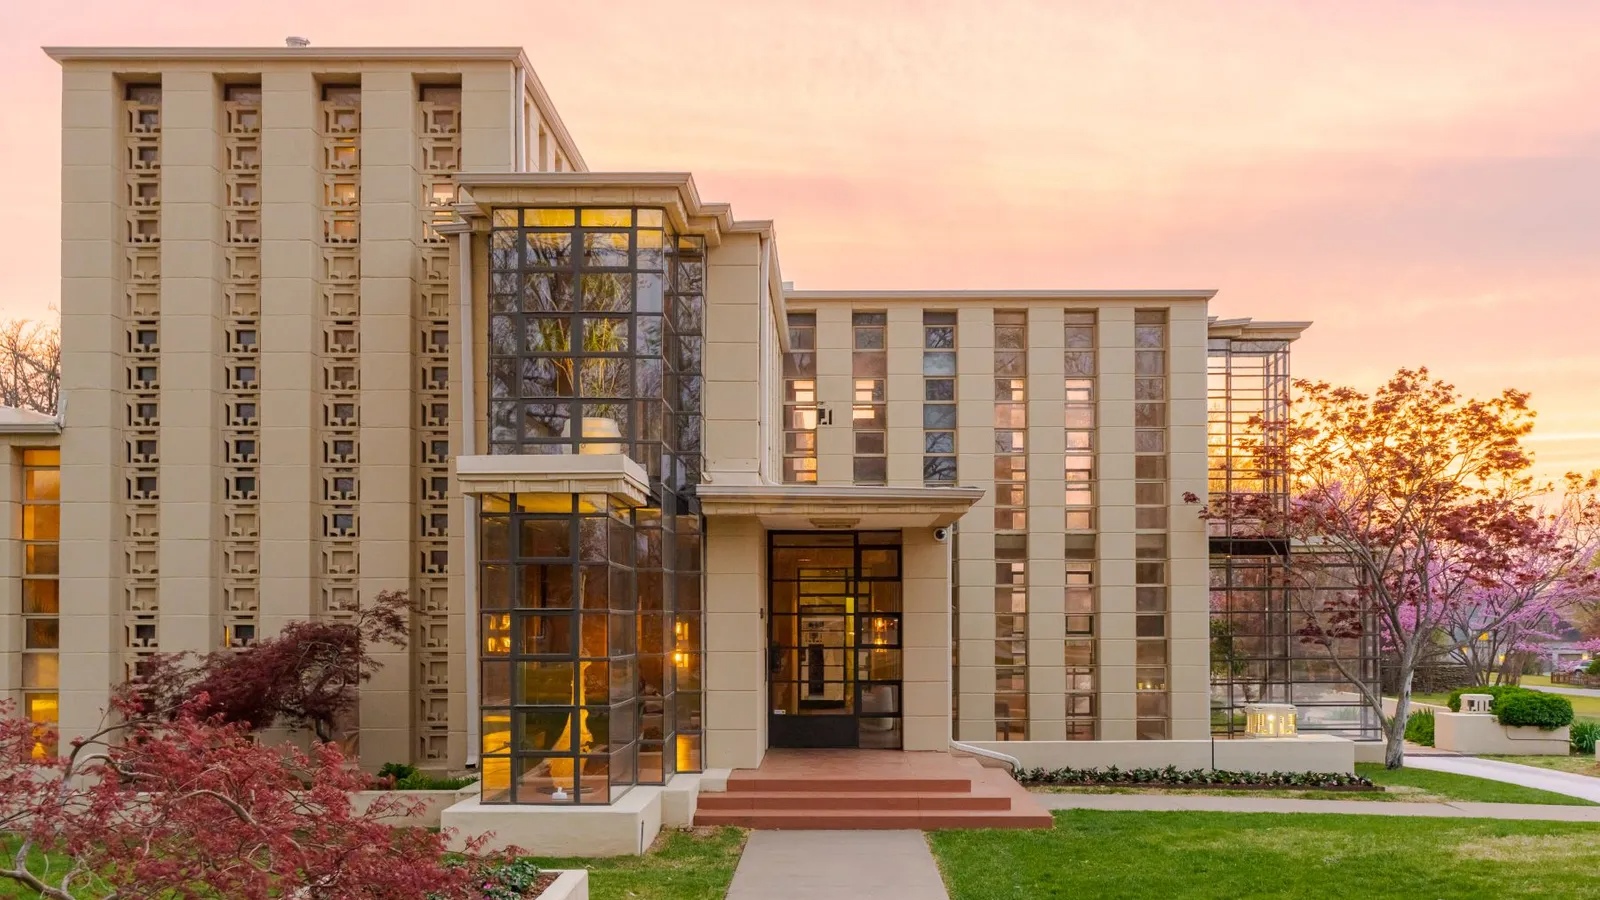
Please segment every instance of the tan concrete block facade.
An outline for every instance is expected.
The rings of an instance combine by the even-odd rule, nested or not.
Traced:
[[[1208,292],[796,292],[782,284],[771,223],[735,220],[726,205],[702,203],[689,175],[591,175],[521,53],[500,50],[56,51],[63,66],[63,393],[70,418],[60,437],[61,596],[60,709],[67,738],[98,723],[110,689],[151,653],[246,645],[298,619],[347,617],[382,591],[406,591],[416,606],[410,647],[383,652],[384,668],[362,691],[354,729],[363,765],[403,760],[442,770],[472,765],[479,753],[477,502],[456,482],[455,458],[489,453],[489,213],[514,207],[629,207],[656,211],[653,228],[704,242],[703,453],[703,646],[678,638],[702,663],[704,767],[757,766],[779,728],[770,687],[768,547],[773,531],[899,532],[900,562],[898,741],[907,750],[942,750],[951,739],[995,744],[1000,733],[1040,747],[1206,739],[1209,732],[1208,536],[1185,492],[1207,493]],[[785,368],[790,313],[814,316],[814,384],[796,405],[812,417],[816,484],[789,484]],[[16,448],[57,438],[0,432],[0,504],[15,504]],[[1094,371],[1073,373],[1066,328],[1089,321]],[[8,691],[18,685],[20,619],[0,633]],[[1090,494],[1068,458],[1092,430]],[[881,483],[854,484],[861,456],[885,456]],[[997,503],[997,436],[1015,488]],[[997,329],[1026,323],[1022,346],[997,345]],[[953,371],[929,367],[932,349],[953,351]],[[882,442],[855,421],[883,412]],[[1069,605],[1092,590],[1092,626]],[[1072,641],[1092,641],[1092,663],[1071,657]],[[959,493],[964,514],[928,511]],[[1073,403],[1092,409],[1092,425],[1073,424]],[[13,611],[18,590],[4,578],[0,598]],[[950,322],[953,346],[929,343]],[[713,499],[745,490],[747,505]]]
[[[62,724],[69,738],[98,723],[111,686],[151,651],[205,650],[273,634],[286,622],[333,614],[386,590],[407,591],[418,608],[412,645],[393,653],[361,697],[360,747],[364,763],[404,760],[441,768],[460,767],[468,755],[460,580],[451,580],[451,511],[460,501],[450,473],[451,424],[457,416],[450,242],[431,228],[455,201],[454,174],[460,171],[580,170],[581,158],[520,54],[514,51],[306,52],[134,53],[62,50],[64,122],[71,150],[64,156],[63,263],[64,398],[74,424],[62,434],[63,554],[86,561],[64,572],[61,609],[78,623],[62,638]]]

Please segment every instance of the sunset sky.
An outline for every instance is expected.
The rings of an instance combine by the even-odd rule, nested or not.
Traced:
[[[776,219],[784,276],[800,288],[1219,288],[1214,315],[1315,321],[1295,355],[1296,374],[1369,388],[1397,367],[1425,365],[1474,394],[1514,386],[1534,392],[1541,474],[1600,467],[1600,2],[1575,2],[1088,2],[813,0],[522,2],[142,2],[77,0],[68,19],[57,4],[0,0],[0,68],[10,111],[0,155],[19,214],[0,222],[0,316],[45,316],[58,297],[59,72],[39,45],[278,45],[291,33],[321,45],[523,45],[593,170],[692,170],[704,198],[731,202],[740,217]]]

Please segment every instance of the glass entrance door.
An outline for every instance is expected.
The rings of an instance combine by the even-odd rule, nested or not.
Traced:
[[[894,749],[901,747],[900,538],[897,532],[771,532],[769,539],[769,745],[776,747],[862,747]]]

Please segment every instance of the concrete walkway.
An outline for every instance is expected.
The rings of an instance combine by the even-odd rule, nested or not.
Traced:
[[[734,877],[726,900],[819,900],[823,898],[894,898],[898,900],[949,900],[925,837],[920,831],[752,831]]]
[[[1600,803],[1600,778],[1591,777],[1502,761],[1463,756],[1449,757],[1409,757],[1405,760],[1407,767],[1447,772],[1498,781],[1567,795]]]
[[[1484,818],[1590,822],[1600,823],[1600,807],[1562,806],[1467,802],[1448,803],[1316,800],[1213,796],[1171,796],[1151,794],[1110,794],[1038,793],[1037,798],[1043,806],[1052,809],[1086,809],[1116,811],[1200,811],[1204,812],[1337,814],[1409,817]]]
[[[1540,686],[1529,686],[1529,689],[1533,690],[1578,697],[1593,697],[1600,698],[1600,690],[1551,685],[1542,685]]]

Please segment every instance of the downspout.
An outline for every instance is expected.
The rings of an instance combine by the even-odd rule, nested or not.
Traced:
[[[464,547],[463,566],[466,659],[467,729],[467,768],[477,768],[480,762],[481,744],[481,699],[479,693],[479,663],[478,570],[478,534],[475,502],[471,495],[462,493],[460,518]],[[460,402],[463,424],[460,456],[476,455],[475,367],[473,353],[475,331],[473,325],[472,248],[470,231],[458,234],[458,311]]]
[[[945,628],[946,638],[947,683],[946,700],[947,744],[950,749],[970,755],[1000,762],[1007,765],[1014,777],[1022,768],[1021,760],[1013,756],[956,740],[954,728],[954,703],[953,690],[955,683],[955,671],[953,627]],[[951,617],[959,615],[955,606],[953,542],[947,536],[946,545],[946,608]],[[953,530],[953,525],[946,531]]]

